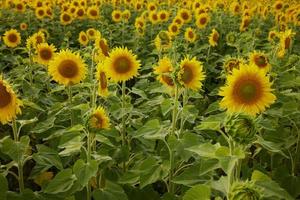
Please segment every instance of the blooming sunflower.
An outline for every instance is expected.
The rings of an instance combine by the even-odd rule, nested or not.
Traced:
[[[95,47],[100,50],[103,55],[107,57],[109,56],[109,47],[107,43],[107,40],[103,38],[99,38],[99,36],[95,41]]]
[[[180,28],[183,24],[183,20],[178,16],[176,16],[173,20],[172,24],[173,23],[174,23],[178,25]]]
[[[229,56],[230,57],[225,57],[223,64],[223,65],[225,72],[231,74],[234,68],[239,69],[241,65],[245,63],[245,60],[240,58],[236,58]]]
[[[37,62],[44,65],[48,65],[49,63],[54,57],[56,49],[54,45],[50,45],[46,43],[42,43],[38,45],[37,46],[37,50],[36,48],[37,53],[37,57],[35,58],[36,62]]]
[[[159,21],[162,22],[167,22],[169,18],[169,14],[170,15],[168,11],[164,10],[162,10],[158,12]]]
[[[26,9],[26,4],[25,6],[24,2],[20,2],[22,1],[18,2],[15,4],[15,8],[17,12],[24,13]]]
[[[35,15],[37,19],[43,19],[46,15],[46,11],[45,7],[39,7],[35,9]]]
[[[173,70],[173,66],[171,60],[167,57],[163,57],[165,58],[160,59],[157,66],[154,67],[154,74],[158,75],[156,79],[164,85],[165,85],[169,87],[173,87],[174,86],[174,82],[171,76],[171,74]]]
[[[26,23],[21,23],[20,26],[20,28],[22,31],[27,30],[28,26]]]
[[[196,19],[196,26],[200,29],[201,29],[205,28],[208,23],[209,23],[210,19],[209,15],[207,13],[203,13],[199,15],[198,16]]]
[[[197,37],[195,32],[194,29],[193,29],[189,27],[189,28],[186,29],[184,36],[185,36],[185,40],[191,43],[194,43],[195,42]]]
[[[282,48],[286,50],[290,48],[292,41],[292,37],[296,34],[290,29],[288,30],[286,30],[286,31],[279,34],[280,42],[281,49]]]
[[[203,66],[201,62],[196,60],[196,58],[195,57],[191,59],[187,57],[181,61],[180,65],[180,69],[178,75],[178,82],[182,84],[184,87],[189,88],[193,90],[197,90],[201,88],[202,86],[202,82],[200,81],[204,80],[205,76],[204,72],[203,71]]]
[[[256,66],[260,69],[266,71],[264,72],[268,72],[270,70],[271,66],[268,60],[268,58],[264,53],[260,52],[253,51],[255,52],[250,53],[249,58],[250,63],[255,65]]]
[[[214,47],[217,46],[219,40],[219,36],[220,37],[218,32],[214,29],[213,28],[212,32],[209,37],[209,44]]]
[[[120,22],[122,19],[122,11],[118,10],[114,10],[112,13],[112,20],[115,22]]]
[[[97,68],[96,77],[99,82],[98,91],[99,96],[106,97],[107,97],[109,93],[108,92],[108,80],[105,70],[103,68],[104,64],[105,63],[102,62],[98,63]]]
[[[131,16],[131,12],[127,9],[123,11],[122,14],[122,18],[125,22],[129,22],[127,21],[129,20]]]
[[[90,121],[90,125],[92,128],[99,129],[109,129],[110,127],[110,121],[108,115],[106,113],[105,109],[103,107],[99,106],[100,107],[96,108],[91,116]]]
[[[242,19],[242,21],[240,25],[240,31],[242,32],[246,31],[246,30],[248,27],[250,23],[250,17],[248,16],[244,16]]]
[[[73,19],[71,14],[70,14],[67,12],[62,12],[60,16],[60,21],[62,25],[67,25],[71,24]]]
[[[10,85],[4,80],[3,79],[1,74],[0,77],[0,121],[2,124],[6,124],[16,118],[17,114],[21,114],[21,111],[20,106],[22,106],[22,101],[18,99],[16,95]]]
[[[171,37],[170,36],[169,32],[165,31],[161,31],[156,37],[154,41],[155,46],[157,50],[162,50],[169,49],[172,45]]]
[[[275,39],[278,35],[277,31],[273,30],[271,30],[268,35],[268,41],[272,43],[273,43]]]
[[[93,28],[89,28],[89,30],[88,28],[86,32],[88,36],[89,41],[90,40],[94,40],[98,37],[101,37],[101,33],[97,30]]]
[[[138,70],[140,66],[140,62],[132,52],[125,47],[118,47],[113,49],[109,55],[109,56],[105,61],[105,68],[106,66],[108,76],[115,82],[124,81],[128,80],[138,75]]]
[[[219,95],[224,97],[223,98],[220,103],[221,108],[226,108],[229,113],[242,112],[251,115],[255,115],[263,111],[273,103],[276,101],[276,95],[272,94],[271,83],[266,75],[264,71],[261,70],[252,64],[248,65],[243,65],[238,69],[233,69],[232,74],[228,75],[226,85],[220,88]]]
[[[95,20],[99,18],[99,8],[96,6],[92,6],[88,8],[87,13],[89,19],[91,19]]]
[[[4,33],[3,40],[5,45],[12,48],[17,47],[21,42],[21,38],[20,34],[17,30],[13,29],[11,29],[9,30]]]
[[[168,29],[169,33],[171,36],[175,36],[179,34],[180,32],[180,27],[175,23],[173,23],[169,25]]]
[[[87,70],[84,62],[79,55],[74,53],[69,50],[61,50],[54,58],[54,59],[49,62],[48,71],[49,75],[51,75],[53,79],[57,82],[61,84],[68,85],[76,84],[83,80],[85,76]]]
[[[192,19],[192,15],[190,11],[187,9],[183,8],[179,10],[178,15],[182,20],[186,23],[190,22]]]
[[[152,11],[154,12],[150,12],[148,18],[149,16],[149,21],[153,24],[157,24],[159,21],[159,17],[157,13],[158,12]]]
[[[84,19],[85,17],[85,12],[86,14],[85,9],[84,7],[78,7],[76,11],[76,17],[79,19]]]
[[[84,31],[81,31],[79,34],[78,40],[81,45],[86,46],[87,46],[87,45],[89,41],[89,39],[87,35]]]

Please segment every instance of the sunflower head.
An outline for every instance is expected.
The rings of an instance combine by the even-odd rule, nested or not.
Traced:
[[[229,192],[229,199],[232,200],[237,200],[241,199],[246,200],[257,200],[261,199],[261,195],[260,195],[262,191],[261,191],[255,186],[254,182],[250,181],[245,181],[243,182],[234,182]]]
[[[174,68],[173,67],[171,60],[167,57],[163,57],[165,58],[160,59],[157,66],[154,67],[154,74],[158,75],[157,78],[157,80],[163,84],[169,87],[174,87],[174,82],[171,73],[172,73]]]
[[[98,87],[98,92],[99,96],[106,97],[107,97],[109,93],[108,92],[108,78],[104,69],[104,62],[99,62],[97,66],[96,78],[97,78],[99,84]]]
[[[49,75],[51,75],[53,79],[57,82],[61,84],[68,85],[76,84],[83,80],[85,78],[86,72],[87,70],[84,62],[79,55],[79,54],[74,53],[69,50],[61,50],[54,58],[54,59],[49,62],[48,71]]]
[[[78,40],[81,45],[86,46],[88,45],[89,41],[88,35],[83,31],[82,30],[79,34]]]
[[[18,114],[21,114],[21,110],[20,108],[22,105],[22,101],[18,99],[16,95],[10,85],[4,80],[3,79],[1,74],[0,76],[0,113],[1,113],[0,117],[0,121],[2,124],[6,124],[10,122],[14,119],[15,119]]]
[[[91,19],[95,20],[99,18],[99,8],[96,6],[92,6],[88,8],[87,13],[88,18]]]
[[[56,49],[54,45],[50,45],[46,43],[42,43],[37,45],[37,50],[36,48],[37,55],[35,59],[38,63],[45,65],[48,65],[50,61],[54,58]]]
[[[190,27],[188,27],[185,32],[184,37],[185,35],[185,40],[191,43],[194,43],[196,41],[197,37],[195,31],[196,30],[194,30]]]
[[[187,9],[183,8],[179,10],[178,15],[185,23],[187,23],[191,21],[192,17],[191,12]]]
[[[244,59],[231,57],[230,56],[226,58],[225,57],[223,64],[224,69],[226,73],[227,74],[231,74],[234,68],[235,69],[239,69],[242,64],[245,64],[245,60]]]
[[[179,34],[180,32],[180,27],[177,25],[179,24],[173,23],[169,25],[168,29],[169,33],[171,36],[175,36]]]
[[[125,22],[129,22],[127,21],[129,20],[131,16],[131,12],[127,9],[123,11],[122,14],[122,18]]]
[[[209,15],[207,13],[203,13],[199,15],[198,15],[196,19],[196,26],[200,29],[201,29],[205,28],[208,23],[209,23],[210,19]]]
[[[213,29],[209,37],[209,44],[214,47],[217,46],[219,39],[220,36],[218,32],[214,29]]]
[[[162,10],[158,12],[159,21],[161,22],[165,22],[168,21],[169,17],[169,15],[170,15],[168,11],[164,10]]]
[[[180,69],[177,76],[178,79],[177,79],[180,84],[185,87],[194,90],[199,90],[202,86],[202,81],[204,80],[205,76],[204,72],[203,71],[203,66],[201,62],[197,60],[196,59],[195,57],[191,59],[189,57],[185,57],[180,63]]]
[[[101,37],[101,33],[97,30],[93,28],[89,28],[88,30],[87,28],[86,34],[88,35],[88,39],[91,40],[95,40],[96,38],[100,38]]]
[[[110,56],[109,55],[109,47],[106,39],[102,38],[100,38],[98,37],[95,41],[95,47],[100,50],[102,54],[106,57]]]
[[[226,38],[226,44],[230,46],[235,46],[236,44],[236,43],[238,36],[236,32],[229,32],[226,36],[225,40]]]
[[[72,23],[73,19],[72,15],[70,13],[66,12],[62,12],[60,16],[60,21],[62,25],[68,25]]]
[[[159,21],[159,17],[157,12],[153,11],[154,12],[150,12],[149,15],[149,21],[153,24],[157,24]]]
[[[21,23],[20,26],[20,28],[22,31],[27,30],[28,26],[26,23]]]
[[[295,33],[296,32],[294,32],[290,29],[288,30],[287,30],[283,32],[282,31],[279,35],[280,41],[280,47],[286,50],[290,48],[292,43],[292,38],[294,37]]]
[[[116,47],[110,52],[109,56],[105,61],[105,68],[106,66],[108,76],[115,82],[126,81],[138,75],[138,70],[140,67],[140,62],[132,52],[125,47]]]
[[[17,30],[13,29],[11,29],[9,30],[4,33],[3,40],[5,45],[12,48],[17,47],[21,42],[21,38],[20,34]]]
[[[84,19],[85,17],[86,11],[85,13],[85,8],[83,7],[78,7],[76,11],[76,17],[79,19]]]
[[[96,129],[109,129],[110,127],[110,121],[108,115],[106,113],[105,109],[102,107],[100,106],[94,110],[90,118],[90,124],[91,128]]]
[[[122,11],[118,10],[114,10],[112,13],[112,20],[115,22],[121,22],[122,18]]]
[[[242,32],[246,31],[250,23],[250,17],[248,16],[244,16],[242,19],[242,21],[240,25],[240,31]]]
[[[255,51],[251,53],[250,54],[249,59],[251,64],[254,64],[256,66],[260,69],[266,71],[264,72],[268,72],[270,70],[271,66],[269,63],[268,58],[264,53]]]
[[[268,41],[272,43],[274,43],[276,38],[278,38],[278,32],[274,30],[271,30],[268,35]]]
[[[263,70],[261,70],[253,64],[248,65],[241,65],[239,69],[233,69],[233,72],[227,76],[227,81],[226,85],[220,88],[219,96],[224,96],[220,103],[221,108],[226,108],[229,113],[239,113],[239,112],[251,115],[255,115],[262,112],[273,103],[276,101],[276,95],[272,94],[271,83]]]
[[[172,45],[171,37],[170,36],[169,32],[165,31],[161,31],[156,37],[154,41],[155,46],[157,50],[164,50],[169,49]]]

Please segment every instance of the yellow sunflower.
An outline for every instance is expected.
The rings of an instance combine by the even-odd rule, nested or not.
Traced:
[[[26,4],[25,6],[24,2],[20,2],[22,1],[18,2],[15,4],[15,8],[17,12],[24,13],[26,9]]]
[[[290,48],[292,43],[292,38],[295,34],[295,32],[294,32],[290,29],[288,30],[284,31],[286,32],[281,32],[279,35],[280,40],[280,44],[281,48],[286,50]]]
[[[81,31],[79,34],[78,40],[81,45],[86,46],[88,45],[89,39],[87,35],[84,31]]]
[[[192,19],[192,15],[190,11],[187,9],[183,8],[179,10],[178,15],[182,20],[186,23],[190,22]]]
[[[168,29],[169,33],[171,36],[175,36],[179,34],[180,32],[180,28],[177,24],[173,23],[169,25]]]
[[[248,16],[244,16],[242,19],[242,21],[240,25],[240,31],[242,32],[246,31],[250,23],[250,17]]]
[[[79,19],[84,19],[85,17],[85,12],[86,14],[85,9],[84,7],[78,7],[76,11],[76,17]]]
[[[165,85],[169,87],[174,87],[174,82],[171,76],[171,74],[173,71],[173,66],[171,60],[167,57],[163,57],[165,58],[160,59],[157,66],[154,67],[154,74],[158,75],[156,79],[164,85]]]
[[[26,23],[21,23],[20,26],[20,28],[22,31],[27,30],[28,26]]]
[[[46,15],[46,11],[45,7],[39,7],[35,9],[35,15],[37,19],[43,19]]]
[[[70,14],[67,12],[62,12],[60,16],[60,21],[62,25],[67,25],[71,24],[73,19],[71,14]]]
[[[95,20],[99,18],[99,8],[96,6],[92,6],[88,8],[87,13],[89,19],[93,19]]]
[[[42,43],[38,45],[37,44],[36,53],[37,51],[37,56],[33,59],[38,63],[44,65],[48,65],[50,61],[54,58],[56,49],[54,45],[50,45],[46,43]]]
[[[191,43],[194,43],[196,41],[197,37],[196,32],[195,34],[195,30],[190,27],[188,27],[185,32],[184,37],[185,35],[185,40]]]
[[[155,3],[153,2],[149,2],[147,6],[148,11],[151,12],[158,10],[157,9],[157,7]]]
[[[156,37],[154,41],[155,46],[157,50],[165,50],[171,48],[172,44],[171,37],[169,33],[170,32],[165,31],[161,31]]]
[[[53,60],[50,61],[48,68],[48,72],[52,77],[55,81],[61,84],[68,85],[76,84],[83,80],[85,78],[86,72],[87,71],[86,66],[79,54],[74,53],[69,50],[62,50],[55,56]]]
[[[201,88],[202,86],[202,82],[200,81],[203,81],[205,77],[205,75],[203,71],[203,66],[201,62],[196,60],[196,58],[195,57],[191,59],[187,57],[181,61],[180,66],[180,70],[178,74],[178,82],[182,84],[185,87],[193,90],[197,90]]]
[[[6,124],[14,119],[15,119],[18,114],[21,114],[21,111],[20,106],[22,106],[22,101],[18,99],[16,95],[10,85],[4,80],[3,79],[1,74],[0,76],[0,121],[2,124]]]
[[[199,15],[198,16],[196,19],[196,26],[200,29],[201,29],[205,28],[208,23],[209,23],[210,19],[209,15],[207,13],[203,13]]]
[[[9,30],[4,33],[3,40],[5,45],[12,48],[17,47],[21,42],[21,38],[20,34],[17,30],[13,29],[11,29]]]
[[[105,61],[105,66],[107,70],[108,75],[113,81],[117,82],[122,81],[126,81],[138,75],[138,70],[140,67],[140,62],[132,52],[125,47],[126,48],[118,47],[113,49],[109,55],[109,56]]]
[[[102,38],[97,38],[95,41],[95,47],[100,50],[102,54],[106,57],[110,56],[109,55],[109,47],[106,39]]]
[[[213,28],[212,32],[209,37],[209,44],[214,47],[217,46],[219,39],[220,36],[218,32],[214,29]]]
[[[90,29],[87,29],[86,33],[87,33],[89,40],[94,40],[99,37],[101,37],[101,33],[97,30],[93,28],[88,28]]]
[[[118,10],[114,10],[112,13],[112,20],[115,22],[120,22],[122,19],[122,11]]]
[[[183,20],[178,16],[176,16],[173,20],[172,24],[173,23],[174,23],[178,25],[180,28],[183,24]]]
[[[131,12],[127,9],[123,11],[122,14],[122,18],[125,22],[129,22],[127,21],[129,20],[131,16]]]
[[[232,75],[228,75],[226,85],[220,88],[219,96],[224,96],[220,103],[221,108],[226,108],[229,113],[241,112],[246,113],[250,115],[255,115],[262,112],[273,103],[276,101],[276,95],[272,94],[271,83],[268,76],[266,76],[265,72],[255,66],[251,65],[244,65],[237,69],[233,69]]]
[[[92,128],[99,129],[109,129],[110,127],[110,121],[108,115],[106,113],[105,109],[103,107],[99,106],[100,107],[96,108],[91,116],[90,121],[90,125]]]
[[[268,41],[272,43],[274,42],[276,37],[278,37],[278,35],[277,31],[273,30],[271,30],[268,35]]]
[[[239,69],[241,65],[245,64],[245,60],[241,58],[236,58],[229,56],[230,57],[225,57],[223,64],[224,69],[227,74],[231,74],[234,68],[235,69]]]
[[[268,60],[268,58],[264,53],[260,52],[259,52],[253,51],[255,52],[250,53],[249,58],[250,63],[255,65],[256,66],[260,69],[266,72],[268,72],[270,70],[271,66]]]
[[[283,1],[279,0],[278,0],[274,3],[273,7],[276,12],[278,12],[283,9],[284,5]]]
[[[159,21],[159,17],[157,13],[158,12],[152,11],[154,12],[150,12],[149,15],[149,21],[153,24],[157,24]]]
[[[168,11],[164,10],[162,10],[158,12],[159,21],[162,22],[167,22],[169,18],[169,14],[170,15]]]
[[[105,63],[101,62],[99,64],[98,62],[97,68],[96,77],[99,83],[98,88],[98,92],[99,96],[106,97],[107,97],[109,93],[108,92],[108,79],[106,73],[104,69],[104,64]]]

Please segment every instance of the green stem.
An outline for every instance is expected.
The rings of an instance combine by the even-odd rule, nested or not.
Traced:
[[[23,164],[21,159],[22,158],[18,159],[18,164],[17,162],[18,168],[18,177],[19,187],[20,193],[23,193],[24,189],[24,185],[23,170]],[[15,142],[19,142],[19,138],[17,124],[15,119],[13,119],[12,123],[12,127],[13,131],[14,139]]]
[[[181,135],[184,127],[184,121],[185,123],[184,114],[184,110],[187,103],[188,97],[188,90],[186,89],[184,89],[183,96],[183,102],[181,115],[180,128],[179,134]]]
[[[174,100],[174,104],[172,118],[172,124],[171,135],[174,135],[176,130],[176,126],[177,122],[176,124],[177,119],[175,118],[177,118],[178,106],[178,87],[176,84],[175,89]]]
[[[174,192],[174,184],[172,182],[174,172],[173,167],[174,161],[174,157],[172,151],[169,146],[166,140],[163,140],[163,141],[165,144],[168,150],[169,154],[170,170],[169,176],[168,179],[168,192],[171,194],[175,193]]]
[[[71,126],[73,126],[74,122],[74,117],[73,112],[71,106],[72,108],[72,97],[73,99],[72,92],[72,86],[70,85],[69,84],[67,88],[68,96],[69,104],[70,108]]]
[[[121,129],[122,145],[122,146],[126,146],[126,132],[125,115],[125,104],[126,98],[125,100],[125,95],[126,85],[124,80],[122,83],[122,120],[121,125],[122,125]],[[123,170],[126,171],[126,164],[124,160],[123,165]]]
[[[87,163],[90,163],[91,159],[91,155],[92,141],[91,134],[88,130],[87,133],[87,155],[88,153],[87,158]],[[90,200],[91,194],[91,188],[90,183],[89,181],[87,187],[86,185],[87,195],[87,200]]]
[[[91,108],[94,109],[96,105],[96,83],[97,83],[94,79],[94,73],[95,69],[94,62],[95,49],[93,49],[92,52],[92,61],[90,73],[90,77],[92,85],[91,94]]]

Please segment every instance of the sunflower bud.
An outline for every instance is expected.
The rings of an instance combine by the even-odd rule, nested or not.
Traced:
[[[226,36],[226,41],[227,45],[232,46],[234,46],[236,42],[237,38],[237,36],[235,32],[229,32]]]
[[[251,142],[255,139],[256,129],[255,123],[253,119],[251,117],[244,115],[236,115],[230,118],[229,118],[225,126],[225,127],[227,134],[231,136],[235,141],[240,143],[242,144],[246,144]]]
[[[261,198],[259,189],[255,186],[253,182],[249,181],[245,181],[247,182],[234,182],[232,186],[229,195],[229,200],[258,200]]]

